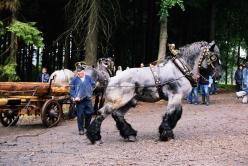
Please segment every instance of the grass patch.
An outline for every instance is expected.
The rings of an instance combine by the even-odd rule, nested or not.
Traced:
[[[236,88],[236,85],[230,85],[222,84],[218,84],[218,90],[220,90],[222,92],[235,92]]]

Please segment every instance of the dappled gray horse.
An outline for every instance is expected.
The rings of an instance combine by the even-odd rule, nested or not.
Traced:
[[[217,78],[220,77],[220,72],[219,50],[213,41],[210,43],[206,42],[198,42],[185,46],[179,49],[177,55],[166,59],[155,67],[134,68],[126,70],[110,79],[106,92],[106,99],[107,101],[104,107],[99,110],[99,114],[91,124],[87,131],[87,137],[93,144],[97,141],[101,141],[101,137],[100,130],[103,121],[110,113],[116,122],[116,125],[122,137],[127,140],[132,141],[136,140],[137,131],[133,129],[131,125],[125,120],[124,116],[126,112],[140,100],[151,102],[159,101],[161,98],[168,99],[167,109],[159,128],[160,140],[165,141],[175,138],[172,130],[176,125],[182,114],[182,106],[181,101],[184,96],[188,95],[192,88],[191,84],[194,84],[194,79],[199,73],[199,68],[206,68],[212,71],[212,72]]]
[[[97,63],[95,70],[91,70],[87,69],[85,73],[92,76],[96,75],[95,80],[96,81],[100,82],[99,86],[96,87],[94,91],[95,99],[94,110],[97,111],[98,109],[103,107],[105,101],[104,98],[104,93],[106,89],[109,79],[115,75],[115,67],[113,59],[109,57],[110,58],[100,58]]]
[[[57,70],[52,73],[50,77],[50,79],[49,83],[52,79],[52,83],[54,83],[62,85],[69,85],[69,83],[74,76],[75,76],[75,73],[68,69],[64,69],[60,70]]]
[[[97,67],[95,68],[87,66],[86,67],[85,71],[87,75],[91,76],[95,81],[99,81],[102,85],[100,86],[105,86],[102,84],[106,84],[111,76],[113,76],[115,68],[114,65],[112,58],[100,58],[97,63]],[[52,80],[54,84],[55,83],[63,85],[69,85],[69,83],[71,80],[76,74],[76,72],[74,72],[68,69],[63,69],[61,70],[57,70],[52,73],[50,77],[50,80]],[[79,65],[81,65],[80,63]]]

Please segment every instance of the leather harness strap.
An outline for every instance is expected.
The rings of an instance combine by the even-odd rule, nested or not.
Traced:
[[[160,99],[166,99],[166,98],[162,90],[163,85],[162,85],[160,80],[159,77],[159,73],[158,69],[159,71],[159,66],[155,67],[157,68],[157,73],[151,66],[150,69],[152,74],[155,82],[155,85],[157,89]]]
[[[178,56],[174,56],[172,59],[173,62],[176,66],[190,82],[192,86],[198,83],[196,81],[193,77],[193,73],[190,71],[192,71],[188,65],[179,58],[176,57]]]

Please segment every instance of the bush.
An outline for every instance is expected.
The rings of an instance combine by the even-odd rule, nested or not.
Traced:
[[[16,69],[16,64],[11,63],[9,64],[0,66],[0,81],[19,81],[20,79],[16,72],[15,67]]]

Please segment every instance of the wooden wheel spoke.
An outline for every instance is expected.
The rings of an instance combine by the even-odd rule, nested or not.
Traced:
[[[57,124],[59,121],[62,114],[62,109],[60,105],[56,100],[51,99],[47,101],[46,101],[43,106],[42,109],[42,118],[41,116],[43,124],[47,127],[51,127],[57,125]]]

